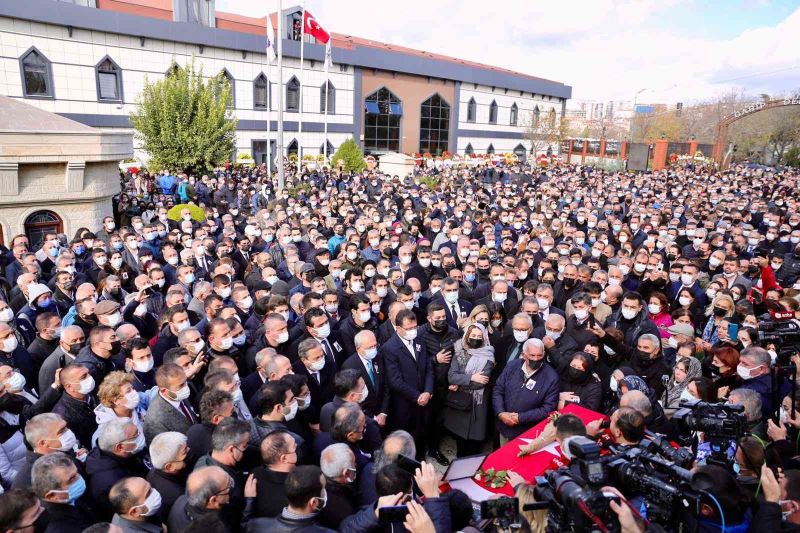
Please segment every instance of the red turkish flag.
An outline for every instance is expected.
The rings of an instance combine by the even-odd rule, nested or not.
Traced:
[[[319,43],[326,44],[330,39],[330,35],[318,23],[312,14],[306,10],[304,14],[304,32],[313,36]]]

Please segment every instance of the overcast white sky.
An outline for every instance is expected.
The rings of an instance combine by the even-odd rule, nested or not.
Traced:
[[[561,1],[531,0],[458,1],[450,0],[307,0],[306,7],[325,29],[500,66],[572,85],[574,99],[602,100],[632,100],[637,90],[646,89],[638,97],[639,102],[689,102],[708,99],[737,87],[751,94],[800,92],[800,2],[793,0],[586,0]],[[218,10],[260,17],[277,8],[276,0],[216,0]],[[284,9],[294,4],[284,0]]]

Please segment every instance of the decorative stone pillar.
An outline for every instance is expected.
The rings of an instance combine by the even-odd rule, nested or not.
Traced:
[[[19,192],[19,174],[18,176],[19,166],[17,162],[0,162],[0,198],[7,196],[17,196]]]
[[[65,184],[66,192],[81,192],[84,188],[84,183],[85,161],[72,161],[67,163],[66,174],[66,182]]]

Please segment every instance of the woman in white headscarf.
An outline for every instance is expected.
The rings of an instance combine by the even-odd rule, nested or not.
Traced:
[[[454,354],[451,361],[448,377],[450,385],[446,401],[445,426],[456,438],[457,446],[457,455],[460,457],[479,453],[486,435],[490,404],[490,395],[487,386],[495,363],[494,350],[490,343],[486,328],[481,323],[474,323],[467,327],[463,337],[454,344]]]

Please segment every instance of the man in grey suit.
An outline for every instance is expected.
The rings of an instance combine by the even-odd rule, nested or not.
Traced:
[[[83,346],[85,342],[85,336],[82,329],[78,326],[72,326],[64,327],[60,337],[58,346],[44,361],[40,369],[38,378],[39,386],[39,391],[45,391],[54,383],[56,370],[74,362],[80,350]]]
[[[744,286],[747,292],[751,291],[752,284],[751,280],[739,274],[740,259],[736,256],[730,255],[724,257],[723,264],[723,272],[713,277],[713,281],[719,281],[725,284],[725,287],[729,289],[738,284]]]
[[[175,431],[185,434],[192,425],[198,421],[198,417],[193,411],[188,401],[190,392],[184,370],[175,363],[167,363],[158,368],[155,378],[159,391],[150,404],[145,418],[144,429],[146,441],[149,445],[156,436],[162,432]]]

